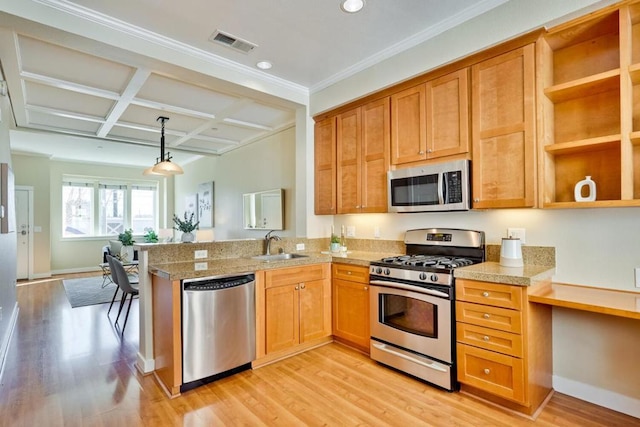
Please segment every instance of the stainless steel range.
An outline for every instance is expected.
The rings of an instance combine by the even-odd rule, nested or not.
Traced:
[[[485,256],[485,241],[483,232],[470,230],[432,228],[408,230],[405,235],[405,240],[407,255],[383,259],[371,263],[370,272],[371,333],[370,351],[372,359],[410,374],[447,390],[457,390],[455,343],[455,283],[453,272],[455,268],[482,262]]]

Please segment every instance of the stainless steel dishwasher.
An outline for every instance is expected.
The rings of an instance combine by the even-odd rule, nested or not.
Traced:
[[[196,381],[207,382],[225,374],[247,369],[255,358],[255,276],[252,272],[203,278],[182,280],[182,321],[183,387],[187,389],[197,385]]]

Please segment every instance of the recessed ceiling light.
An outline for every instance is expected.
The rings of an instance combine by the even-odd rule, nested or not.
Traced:
[[[365,0],[343,0],[341,3],[340,8],[345,12],[350,13],[354,13],[358,12],[363,8],[365,4]]]
[[[256,65],[259,69],[266,70],[271,69],[272,67],[272,63],[268,61],[260,61],[256,63]]]

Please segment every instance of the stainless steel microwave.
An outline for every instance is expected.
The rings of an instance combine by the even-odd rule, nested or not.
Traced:
[[[449,162],[390,171],[388,173],[388,212],[401,212],[462,211],[470,209],[470,163],[467,159]]]

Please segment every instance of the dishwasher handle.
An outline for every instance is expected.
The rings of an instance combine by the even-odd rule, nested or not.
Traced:
[[[196,279],[186,280],[183,283],[183,287],[184,291],[210,291],[226,289],[244,285],[255,281],[255,274],[251,273],[244,273],[242,274],[237,274]]]

